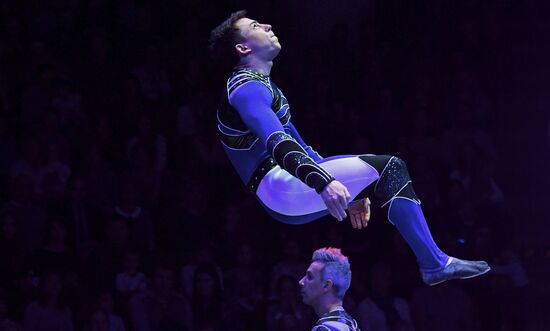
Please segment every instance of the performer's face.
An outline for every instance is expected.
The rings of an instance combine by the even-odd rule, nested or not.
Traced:
[[[321,279],[321,271],[325,265],[320,262],[312,262],[307,270],[306,274],[299,282],[301,289],[301,293],[304,303],[311,306],[318,302],[321,297],[326,291],[325,283]]]
[[[235,26],[240,30],[241,34],[244,38],[244,41],[235,46],[238,52],[243,56],[250,54],[254,54],[263,59],[270,61],[279,53],[281,46],[277,37],[273,31],[271,25],[258,22],[249,18],[242,18],[236,21]]]

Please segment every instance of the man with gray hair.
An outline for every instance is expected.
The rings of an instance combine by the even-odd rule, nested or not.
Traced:
[[[351,282],[351,273],[350,264],[347,257],[342,254],[340,249],[328,247],[316,250],[313,254],[311,263],[304,276],[299,282],[304,303],[312,307],[319,318],[312,331],[360,331],[356,321],[343,309],[343,299],[348,288]]]

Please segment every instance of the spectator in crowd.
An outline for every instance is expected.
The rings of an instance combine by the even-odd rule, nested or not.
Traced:
[[[277,288],[277,283],[281,276],[286,275],[292,277],[297,281],[300,279],[303,274],[303,270],[307,269],[307,264],[303,261],[300,247],[298,241],[290,236],[282,240],[283,249],[282,251],[284,255],[281,261],[274,265],[271,274],[271,278],[270,288],[271,298],[273,298]]]
[[[314,317],[303,303],[301,302],[299,288],[295,278],[287,275],[282,275],[277,282],[276,300],[271,304],[267,308],[266,316],[267,328],[268,331],[282,330],[287,328],[295,330],[304,330],[314,323]]]
[[[39,298],[27,305],[24,312],[23,329],[26,331],[47,331],[51,330],[68,331],[74,330],[73,323],[73,318],[71,309],[64,303],[63,290],[63,284],[61,275],[54,272],[49,272],[41,277],[39,288]]]
[[[259,312],[264,302],[263,287],[261,276],[261,272],[256,264],[254,260],[257,254],[249,244],[242,243],[235,254],[236,264],[233,268],[229,269],[224,273],[225,277],[224,281],[227,299],[235,303],[239,310],[239,314],[246,323],[250,326],[259,324],[258,318]]]
[[[201,265],[196,268],[193,279],[193,293],[192,298],[193,326],[196,330],[207,326],[219,329],[225,327],[231,328],[234,330],[242,330],[244,321],[235,315],[238,310],[227,302],[219,280],[219,276],[216,267],[212,265]]]
[[[166,140],[164,136],[158,133],[154,127],[153,120],[149,115],[142,113],[137,120],[137,131],[134,136],[130,137],[127,143],[127,153],[129,161],[129,168],[127,172],[132,181],[136,185],[136,189],[139,193],[140,200],[149,204],[157,203],[161,188],[161,180],[163,172],[166,170],[167,154],[167,149]]]
[[[31,47],[36,62],[35,66],[28,66],[36,71],[32,78],[35,80],[26,86],[21,97],[21,119],[27,127],[36,128],[43,115],[51,105],[52,98],[53,98],[55,82],[59,75],[57,71],[52,65],[47,62],[50,55],[43,42],[36,41]]]
[[[89,323],[89,327],[86,329],[89,331],[110,331],[111,327],[108,315],[105,311],[101,310],[95,310],[90,316]]]
[[[124,322],[121,317],[114,313],[114,302],[112,293],[108,290],[101,290],[99,292],[97,305],[98,309],[96,312],[99,311],[104,313],[109,326],[109,331],[125,331],[125,326]],[[101,325],[106,325],[102,318],[98,320],[102,321]]]
[[[13,312],[9,310],[11,309],[10,304],[9,297],[6,292],[2,289],[0,289],[0,330],[5,331],[17,331],[21,330],[20,325],[14,320],[12,316]]]
[[[150,214],[147,208],[140,203],[137,196],[136,187],[133,182],[126,178],[121,185],[118,202],[114,208],[115,217],[125,220],[128,227],[130,243],[135,246],[135,248],[142,252],[147,252],[155,248],[154,237],[154,230]]]
[[[160,46],[157,42],[152,42],[145,46],[143,50],[142,62],[132,70],[133,77],[136,77],[140,84],[141,91],[146,101],[153,102],[157,102],[166,101],[167,98],[170,97],[173,91],[173,87],[168,75],[167,71],[163,68],[162,63]]]
[[[77,269],[77,262],[75,254],[66,243],[66,229],[64,224],[58,219],[54,219],[49,223],[45,245],[40,249],[36,251],[31,260],[31,268],[40,275],[47,274],[51,272],[55,272],[64,275]]]
[[[88,195],[90,203],[98,207],[100,213],[105,214],[112,213],[112,210],[116,204],[116,192],[117,184],[120,180],[118,175],[114,170],[114,164],[108,159],[101,142],[97,143],[94,142],[87,147],[81,147],[83,153],[82,160],[80,165],[81,173],[87,184]]]
[[[74,175],[69,181],[65,200],[62,213],[67,227],[67,236],[72,247],[77,251],[83,246],[99,240],[100,236],[101,230],[104,225],[100,223],[102,218],[97,206],[95,206],[89,201],[87,184],[84,178],[78,175]]]
[[[461,288],[452,284],[445,284],[445,286],[439,286],[431,287],[425,286],[415,289],[412,295],[411,304],[411,311],[416,329],[425,331],[446,330],[452,331],[457,330],[470,330],[474,329],[473,306],[470,296]]]
[[[93,274],[93,278],[97,286],[110,288],[113,284],[113,281],[120,269],[125,254],[131,249],[130,245],[129,232],[127,221],[123,219],[116,219],[106,223],[106,240],[94,250],[90,254],[90,265],[96,266],[88,271]]]
[[[150,288],[145,291],[137,293],[129,300],[129,310],[131,322],[133,330],[143,331],[148,330],[154,331],[171,330],[191,330],[192,316],[191,307],[188,300],[176,291],[176,283],[177,279],[174,271],[172,267],[166,265],[158,264],[155,268],[152,277],[152,283]]]
[[[0,282],[3,286],[1,287],[11,288],[14,284],[15,280],[24,269],[24,261],[26,260],[28,252],[21,242],[19,236],[20,226],[14,214],[7,211],[0,215]]]
[[[394,330],[405,331],[414,331],[409,306],[406,300],[395,295],[392,288],[392,272],[390,264],[382,259],[372,267],[370,281],[370,295],[359,304],[357,318],[361,330],[366,331],[390,331]]]
[[[144,273],[139,271],[140,267],[139,254],[136,252],[130,252],[125,253],[124,262],[124,270],[116,275],[116,281],[115,279],[116,287],[117,291],[125,297],[129,297],[138,292],[145,290],[147,285],[146,280]]]
[[[214,247],[207,239],[206,242],[198,245],[191,253],[191,260],[183,266],[180,271],[181,286],[184,294],[188,297],[194,297],[194,281],[197,268],[202,265],[211,265],[216,271],[216,280],[220,288],[224,289],[223,280],[223,271],[216,261],[216,257],[214,254]]]
[[[18,150],[20,156],[11,164],[9,176],[12,183],[20,175],[26,175],[30,177],[32,181],[33,188],[36,192],[40,181],[41,171],[44,162],[42,153],[39,147],[39,143],[37,138],[28,136],[19,142],[20,146]]]

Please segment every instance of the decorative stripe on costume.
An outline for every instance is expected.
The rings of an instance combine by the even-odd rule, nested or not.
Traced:
[[[274,94],[271,86],[269,82],[269,78],[245,69],[237,70],[234,75],[229,78],[227,82],[227,94],[229,98],[237,89],[250,82],[259,82],[263,84],[270,90],[272,95]]]
[[[277,164],[273,158],[269,157],[260,163],[256,168],[251,178],[251,179],[247,185],[249,190],[253,193],[256,193],[257,188],[261,181],[268,172],[272,169],[277,166]]]
[[[357,322],[348,314],[343,310],[336,310],[326,314],[317,321],[316,326],[311,330],[314,331],[318,330],[343,331],[360,331]]]
[[[317,325],[319,326],[315,326],[312,330],[313,331],[332,331],[331,329],[326,326],[322,325]]]
[[[287,133],[280,131],[275,131],[267,139],[267,152],[272,155],[281,168],[292,174],[298,178],[308,186],[315,189],[317,193],[321,193],[326,186],[335,179],[328,172],[323,169],[309,157],[306,151]],[[314,174],[314,176],[309,176]]]

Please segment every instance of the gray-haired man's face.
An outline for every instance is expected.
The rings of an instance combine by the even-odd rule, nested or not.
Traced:
[[[315,303],[319,301],[323,294],[327,293],[327,289],[324,285],[326,284],[321,278],[321,272],[324,266],[324,264],[320,262],[312,262],[308,268],[305,275],[299,282],[301,289],[300,291],[303,299],[303,302],[308,305],[315,305]]]

